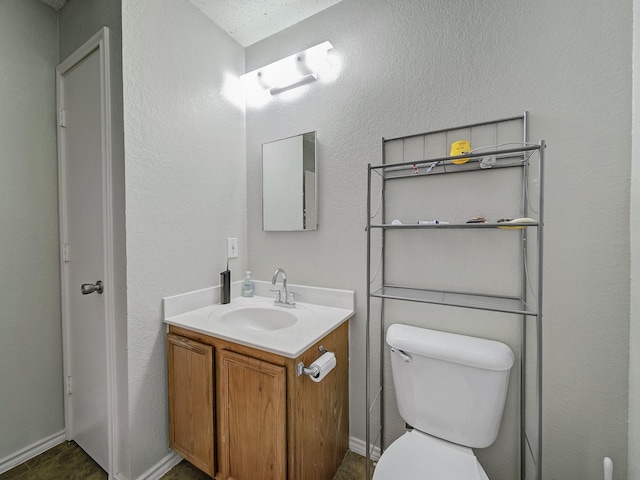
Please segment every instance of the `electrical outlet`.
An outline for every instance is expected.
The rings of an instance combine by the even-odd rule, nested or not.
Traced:
[[[227,241],[228,258],[237,258],[238,256],[238,239],[236,238],[228,238]]]

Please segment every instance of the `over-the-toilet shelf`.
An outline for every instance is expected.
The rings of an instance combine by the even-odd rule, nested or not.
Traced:
[[[386,302],[412,302],[511,314],[522,322],[521,334],[520,457],[521,478],[541,480],[542,432],[542,265],[544,210],[544,141],[528,142],[529,119],[527,112],[520,116],[382,140],[382,161],[368,167],[367,212],[367,336],[366,407],[368,412],[366,429],[367,475],[371,470],[372,453],[384,448],[385,356],[384,336],[388,326],[399,321],[397,317],[385,319],[385,312],[398,311]],[[372,361],[380,358],[377,380],[371,380]],[[454,150],[456,144],[469,145],[469,151]],[[491,264],[488,259],[494,257],[499,259]],[[372,354],[373,345],[380,350]]]

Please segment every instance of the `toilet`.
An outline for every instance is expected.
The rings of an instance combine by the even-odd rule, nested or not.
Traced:
[[[487,448],[497,438],[506,397],[510,370],[514,361],[513,351],[505,344],[495,341],[398,324],[393,324],[387,330],[386,341],[391,349],[391,366],[399,414],[412,429],[393,442],[382,454],[375,468],[373,480],[489,480],[471,448]]]

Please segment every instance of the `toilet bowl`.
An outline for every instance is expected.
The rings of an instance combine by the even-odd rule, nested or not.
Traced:
[[[515,359],[509,346],[495,341],[419,328],[395,323],[387,331],[387,342],[390,347],[392,372],[399,413],[412,429],[393,442],[383,453],[375,468],[373,480],[490,480],[471,449],[488,447],[497,437],[505,402],[510,370]]]
[[[373,480],[471,480],[490,480],[470,448],[450,443],[416,430],[412,430],[404,434],[388,447],[376,465]]]

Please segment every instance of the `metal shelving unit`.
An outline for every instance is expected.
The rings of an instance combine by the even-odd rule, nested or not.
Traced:
[[[385,360],[384,336],[386,331],[385,312],[386,302],[406,301],[513,314],[522,322],[521,334],[520,439],[520,468],[522,480],[529,474],[536,480],[541,480],[542,442],[542,287],[543,219],[544,207],[543,184],[545,141],[534,144],[528,142],[528,113],[519,116],[390,139],[382,139],[382,163],[368,166],[367,230],[367,272],[366,397],[367,419],[366,423],[367,479],[372,475],[372,453],[378,444],[381,452],[384,448]],[[512,266],[520,277],[520,294],[516,296],[477,292],[454,291],[388,283],[385,269],[387,253],[387,233],[394,231],[424,231],[423,236],[435,231],[466,230],[471,236],[487,229],[504,229],[505,225],[519,231],[520,263]],[[487,176],[503,168],[515,168],[521,171],[521,200],[520,211],[523,218],[530,215],[530,188],[536,187],[537,204],[536,221],[532,223],[479,223],[401,224],[386,221],[387,183],[420,177],[426,182],[439,180],[426,178],[455,174]],[[470,138],[472,148],[476,138],[491,138],[490,147],[465,153],[466,163],[459,164],[459,157],[445,156],[452,139]],[[423,158],[402,158],[402,161],[387,162],[387,148],[391,142],[402,145],[402,156],[405,157],[404,142],[416,140],[424,144]],[[379,369],[376,390],[372,391],[372,338],[378,341]],[[373,179],[377,176],[380,180],[378,213],[372,214]],[[527,384],[534,385],[535,406],[527,405]],[[375,250],[380,256],[379,265],[372,279],[372,256]],[[529,263],[535,263],[536,282],[534,287],[529,280]],[[533,411],[532,431],[527,431],[526,411]],[[529,231],[535,231],[535,249],[528,249]],[[380,427],[377,432],[372,431],[372,415],[377,414]],[[526,366],[530,355],[535,355],[535,361]],[[535,176],[530,178],[531,166],[536,168]],[[524,377],[530,371],[534,372],[533,379]],[[499,143],[504,136],[508,137],[509,143]],[[378,321],[376,326],[374,319],[374,308]],[[527,454],[531,460],[527,469]],[[535,323],[527,325],[527,318]],[[439,149],[432,146],[441,143]],[[374,280],[380,284],[373,287]]]

